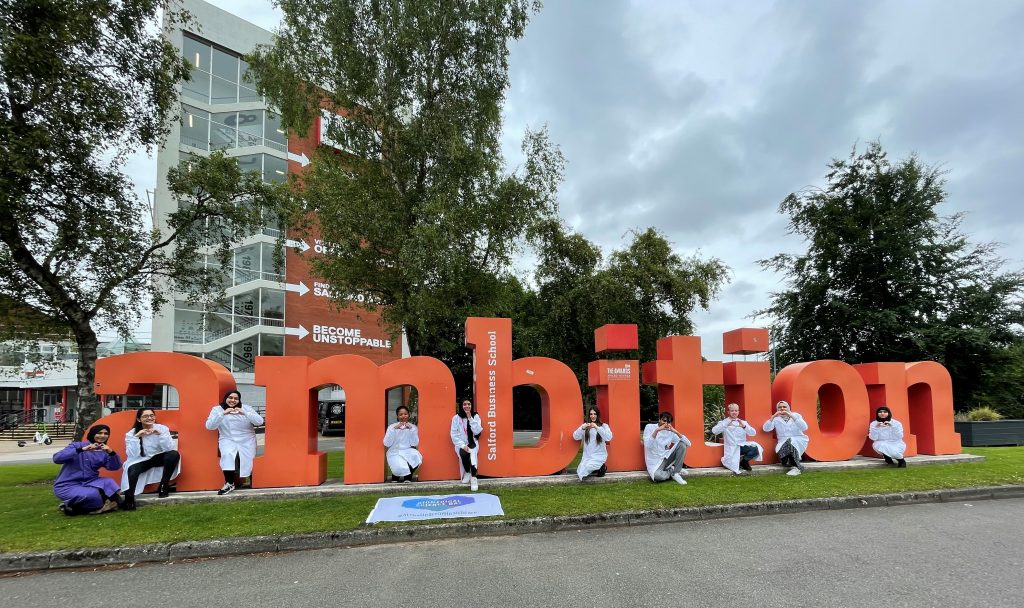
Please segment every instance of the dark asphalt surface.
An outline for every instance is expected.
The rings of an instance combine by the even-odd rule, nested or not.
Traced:
[[[904,606],[1020,606],[1024,597],[1024,525],[1024,498],[847,510],[491,538],[476,538],[216,559],[96,571],[34,573],[0,579],[0,595],[4,606],[92,606],[110,603],[155,606],[412,606],[728,606],[732,607],[865,606],[886,608]]]

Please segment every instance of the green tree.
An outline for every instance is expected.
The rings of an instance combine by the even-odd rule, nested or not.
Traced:
[[[962,215],[941,216],[937,209],[947,198],[942,170],[922,164],[915,156],[891,164],[879,143],[871,143],[859,154],[855,148],[847,159],[834,159],[829,165],[826,187],[791,194],[781,203],[780,212],[790,216],[789,230],[807,240],[807,252],[797,255],[781,254],[760,263],[766,268],[786,274],[789,289],[773,294],[771,306],[759,312],[779,323],[773,344],[780,365],[830,357],[852,362],[937,360],[946,366],[953,378],[957,408],[977,405],[998,385],[998,378],[1013,367],[1009,349],[1021,341],[1023,275],[1019,272],[1004,272],[994,244],[972,244],[960,229]]]
[[[680,256],[673,252],[671,243],[654,228],[632,233],[632,239],[624,249],[613,251],[605,261],[599,248],[580,235],[568,232],[557,222],[546,225],[535,276],[536,288],[525,297],[516,321],[520,339],[531,354],[552,357],[564,362],[573,369],[583,387],[587,387],[587,364],[595,359],[593,338],[594,330],[604,324],[629,323],[638,324],[639,350],[617,356],[648,361],[656,359],[656,340],[666,336],[691,334],[694,328],[690,316],[696,308],[706,309],[728,279],[729,271],[720,260]],[[656,390],[645,386],[642,390],[642,414],[646,419],[653,418],[656,411]]]
[[[262,91],[280,110],[284,124],[304,135],[323,106],[346,117],[328,120],[327,135],[345,151],[321,145],[301,178],[301,193],[330,251],[312,259],[313,270],[331,285],[339,302],[361,296],[370,308],[379,307],[392,333],[404,329],[412,353],[436,356],[454,368],[457,377],[469,375],[461,336],[466,316],[494,315],[506,310],[517,286],[509,270],[520,247],[535,236],[535,226],[556,216],[555,194],[562,177],[563,157],[542,131],[527,132],[523,144],[524,162],[517,171],[507,171],[500,151],[501,113],[508,81],[508,42],[522,36],[529,16],[540,5],[524,0],[435,1],[281,0],[284,22],[272,47],[259,49],[249,59]]]
[[[197,297],[222,279],[216,273],[197,268],[201,248],[210,246],[226,261],[229,241],[260,229],[265,213],[288,213],[288,198],[282,188],[265,187],[258,176],[241,173],[236,162],[218,153],[169,172],[169,189],[179,200],[179,210],[156,227],[150,227],[148,204],[133,193],[131,180],[124,172],[125,158],[141,149],[152,151],[162,140],[177,111],[175,85],[190,74],[188,65],[173,46],[159,35],[159,14],[171,21],[181,18],[162,0],[0,0],[0,158],[0,295],[63,325],[77,347],[77,423],[84,428],[101,414],[94,387],[99,332],[107,327],[127,336],[152,304],[154,311],[171,288]],[[32,325],[20,326],[31,334]]]

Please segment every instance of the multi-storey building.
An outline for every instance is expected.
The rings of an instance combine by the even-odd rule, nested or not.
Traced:
[[[379,322],[379,316],[353,305],[339,311],[327,300],[328,289],[310,279],[308,257],[324,250],[301,240],[289,241],[284,267],[275,266],[273,252],[280,232],[271,217],[262,233],[241,240],[234,248],[230,267],[221,269],[227,278],[223,303],[217,306],[193,304],[178,296],[153,316],[152,350],[184,352],[214,360],[233,372],[246,402],[261,406],[264,400],[262,388],[253,385],[255,356],[294,354],[318,357],[338,353],[362,354],[380,363],[402,356],[403,345],[392,344]],[[320,140],[289,140],[273,110],[256,91],[242,55],[273,41],[272,34],[234,15],[199,0],[183,0],[179,3],[193,18],[188,24],[165,27],[165,34],[192,66],[192,78],[180,86],[181,120],[171,128],[166,144],[157,155],[156,220],[159,224],[178,204],[168,193],[166,178],[168,170],[195,155],[206,155],[219,150],[238,160],[241,169],[259,172],[267,182],[285,182],[290,171],[302,171],[296,151],[306,151],[319,144]],[[209,254],[204,263],[220,268],[219,260]],[[310,136],[317,139],[320,128],[313,128]],[[325,349],[326,336],[332,339],[329,349]]]

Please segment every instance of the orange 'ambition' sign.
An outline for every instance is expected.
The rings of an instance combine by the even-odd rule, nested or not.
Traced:
[[[819,461],[842,461],[871,449],[865,437],[873,408],[885,403],[907,427],[907,455],[960,453],[960,438],[953,430],[952,380],[946,369],[936,362],[848,364],[833,359],[802,363],[783,368],[772,384],[767,361],[718,362],[701,360],[700,337],[678,336],[657,341],[657,360],[645,363],[622,359],[593,361],[588,368],[588,384],[597,388],[597,401],[616,436],[608,446],[610,471],[644,470],[640,439],[640,382],[657,386],[660,410],[673,412],[678,428],[694,441],[685,462],[694,467],[719,466],[723,446],[704,442],[703,386],[723,385],[726,402],[739,403],[742,415],[759,429],[753,440],[765,447],[766,463],[772,462],[774,438],[759,431],[778,400],[788,400],[809,424],[807,456]],[[457,398],[451,371],[440,361],[430,357],[413,357],[380,364],[358,355],[337,355],[318,360],[296,356],[269,356],[256,358],[255,383],[266,387],[265,453],[255,460],[254,487],[315,486],[326,480],[326,454],[317,450],[316,391],[321,387],[340,384],[347,394],[345,484],[384,482],[385,449],[382,442],[386,418],[385,391],[409,385],[417,389],[422,480],[457,480],[460,468],[448,433]],[[547,475],[566,469],[578,451],[578,443],[570,437],[582,420],[582,393],[573,371],[561,361],[538,356],[512,360],[512,325],[509,319],[471,318],[466,321],[466,344],[474,350],[474,398],[485,430],[480,439],[480,474],[495,477]],[[218,363],[179,353],[131,353],[98,360],[96,390],[103,395],[149,394],[156,383],[175,386],[180,398],[179,409],[161,413],[160,421],[178,432],[183,467],[177,486],[182,490],[212,490],[221,487],[216,434],[203,426],[211,406],[236,384],[230,373]],[[541,396],[543,434],[535,446],[514,446],[512,388],[516,386],[532,386]],[[636,325],[606,325],[594,332],[597,354],[638,349]],[[724,334],[726,354],[766,352],[767,329],[740,329]],[[134,412],[119,412],[97,421],[119,430],[131,427]],[[123,432],[113,432],[110,443],[123,454]],[[814,414],[820,401],[820,417]]]

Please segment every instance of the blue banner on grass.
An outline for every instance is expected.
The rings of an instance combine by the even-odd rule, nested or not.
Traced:
[[[380,498],[368,517],[365,523],[375,523],[383,521],[401,521],[492,516],[504,515],[498,496],[482,493],[475,493],[470,495],[463,494]]]

